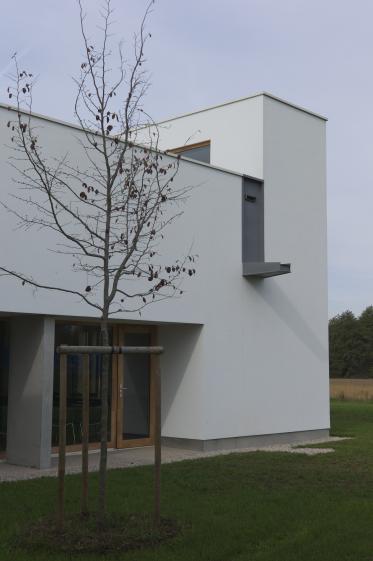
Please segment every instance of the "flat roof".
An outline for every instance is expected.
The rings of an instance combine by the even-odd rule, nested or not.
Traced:
[[[327,117],[309,110],[303,107],[290,102],[265,91],[254,93],[254,94],[236,99],[190,112],[179,115],[172,118],[168,118],[164,120],[158,121],[158,125],[179,119],[203,112],[204,112],[219,108],[224,106],[242,102],[251,99],[258,97],[263,96],[267,97],[313,116],[322,120],[327,121]]]
[[[75,129],[80,131],[84,130],[79,125],[55,118],[42,114],[35,112],[30,112],[26,110],[21,108],[19,109],[15,106],[7,104],[0,103],[0,108],[4,109],[9,111],[18,112],[24,115],[30,116],[56,124]]]

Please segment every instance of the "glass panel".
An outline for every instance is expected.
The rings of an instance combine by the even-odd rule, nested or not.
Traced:
[[[10,336],[9,323],[5,321],[0,321],[0,452],[6,450],[7,422],[8,389],[9,361],[9,344]]]
[[[190,149],[186,147],[182,149],[178,150],[178,152],[181,156],[189,158],[206,163],[210,163],[210,144],[198,147],[190,148]]]
[[[124,355],[124,366],[122,396],[123,402],[123,412],[122,439],[127,440],[145,438],[150,436],[150,359],[149,355]],[[150,334],[144,333],[129,333],[125,335],[125,346],[150,346]]]
[[[82,443],[82,357],[77,355],[68,356],[67,369],[67,422],[66,437],[68,445],[78,444]],[[101,375],[102,355],[90,355],[90,405],[89,442],[100,442],[101,390]],[[90,325],[56,324],[55,339],[56,347],[61,344],[72,345],[100,345],[100,326]],[[59,393],[59,356],[55,353],[54,376],[54,392],[52,438],[52,446],[58,446]],[[111,440],[111,364],[110,360],[109,386],[108,440]],[[112,338],[112,334],[110,330],[110,345]]]

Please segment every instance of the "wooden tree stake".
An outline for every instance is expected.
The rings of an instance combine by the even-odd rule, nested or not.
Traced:
[[[66,354],[60,354],[60,388],[59,411],[59,452],[58,475],[58,524],[61,531],[63,527],[65,515],[65,474],[66,452],[66,427],[67,405],[67,358]]]
[[[154,450],[155,485],[154,506],[154,524],[158,529],[160,525],[160,508],[161,486],[161,386],[160,363],[159,355],[154,356],[155,364],[154,374],[155,378],[155,427]]]
[[[89,439],[89,397],[90,393],[89,366],[89,355],[84,353],[83,358],[83,400],[82,423],[82,485],[81,508],[82,515],[88,515],[88,461]]]

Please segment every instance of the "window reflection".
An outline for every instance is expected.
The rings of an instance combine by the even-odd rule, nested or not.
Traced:
[[[67,445],[81,444],[82,440],[82,401],[83,363],[82,356],[76,355],[70,355],[67,360],[67,416],[66,439]],[[93,443],[100,441],[101,392],[101,377],[102,355],[90,355],[90,406],[89,441]],[[57,323],[55,333],[55,343],[56,347],[62,344],[69,345],[100,345],[100,326],[94,325]],[[52,434],[52,446],[58,446],[59,402],[59,356],[55,352],[54,373],[54,388]],[[111,440],[111,363],[110,361],[109,384],[108,440]],[[111,345],[113,331],[109,330],[110,343]]]
[[[124,381],[123,402],[122,435],[123,440],[130,440],[150,437],[150,356],[145,354],[141,355],[129,355],[124,355]],[[132,346],[150,346],[151,342],[150,334],[146,333],[127,333],[125,336],[125,345]]]
[[[206,163],[210,163],[210,158],[211,146],[210,141],[201,142],[201,143],[185,145],[181,147],[168,150],[168,152],[175,154],[179,154],[184,157],[192,159]]]

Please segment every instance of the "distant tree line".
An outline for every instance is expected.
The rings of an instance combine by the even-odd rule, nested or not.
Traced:
[[[330,377],[335,378],[373,378],[373,306],[369,306],[357,318],[352,312],[348,310],[332,318],[329,322],[329,347],[330,369]]]

